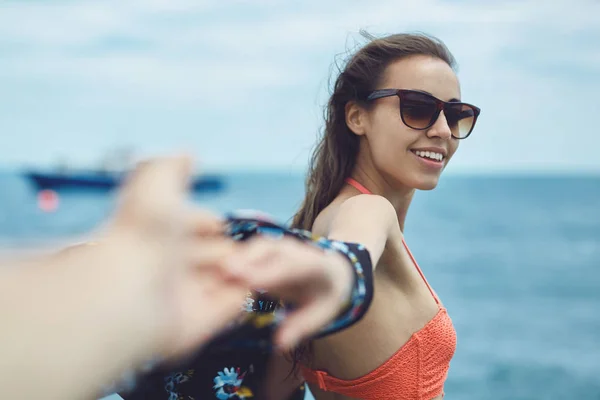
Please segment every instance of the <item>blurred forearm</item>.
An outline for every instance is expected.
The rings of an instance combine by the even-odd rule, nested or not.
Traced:
[[[130,363],[137,358],[135,353],[141,350],[130,345],[135,342],[128,318],[136,318],[135,310],[128,298],[136,294],[119,289],[126,286],[110,278],[120,276],[111,272],[122,263],[115,262],[116,246],[107,245],[97,248],[90,246],[65,253],[23,262],[5,263],[11,267],[19,263],[18,268],[7,268],[0,270],[0,319],[2,323],[0,334],[0,398],[38,399],[73,399],[94,397],[100,390],[99,385],[110,382],[118,377],[122,371],[134,366]]]

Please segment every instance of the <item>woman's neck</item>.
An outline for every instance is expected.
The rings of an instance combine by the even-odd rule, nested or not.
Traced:
[[[380,195],[388,199],[395,209],[397,216],[400,229],[404,232],[404,226],[408,210],[416,189],[405,187],[398,188],[397,185],[393,186],[389,184],[387,180],[373,168],[368,168],[368,166],[363,166],[359,161],[351,174],[352,178],[362,185],[373,194]]]

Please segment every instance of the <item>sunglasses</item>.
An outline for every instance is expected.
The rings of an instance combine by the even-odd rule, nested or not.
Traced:
[[[370,92],[366,98],[366,101],[371,101],[385,97],[398,96],[400,100],[400,115],[404,124],[412,129],[421,130],[427,129],[434,125],[442,111],[443,111],[453,138],[458,139],[465,139],[471,134],[481,110],[473,105],[465,103],[452,101],[448,102],[443,101],[435,97],[428,93],[415,90],[395,89],[382,89]]]

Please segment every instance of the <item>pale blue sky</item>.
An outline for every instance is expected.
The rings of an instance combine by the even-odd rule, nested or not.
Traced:
[[[91,164],[113,146],[134,144],[140,156],[183,147],[195,153],[208,168],[253,168],[304,169],[321,120],[321,111],[333,56],[353,46],[361,28],[378,35],[418,29],[443,38],[458,59],[463,98],[483,109],[476,131],[462,145],[449,170],[600,170],[598,115],[600,108],[600,1],[587,0],[518,1],[440,0],[402,1],[304,0],[297,2],[261,0],[235,1],[170,0],[42,1],[0,1],[0,162],[4,165],[38,164],[49,165],[63,154],[79,164]]]

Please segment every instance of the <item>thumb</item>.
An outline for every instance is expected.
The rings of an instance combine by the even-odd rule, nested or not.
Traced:
[[[139,163],[134,169],[126,178],[122,187],[123,194],[129,194],[141,192],[158,192],[163,190],[172,191],[180,193],[187,191],[192,171],[193,163],[191,157],[183,155],[178,156],[167,156],[148,159]]]
[[[184,156],[172,156],[150,159],[139,163],[125,180],[120,190],[119,197],[119,204],[116,217],[119,222],[126,224],[138,224],[149,218],[157,219],[162,216],[164,217],[176,207],[182,204],[189,185],[192,168],[192,161],[190,157]]]

